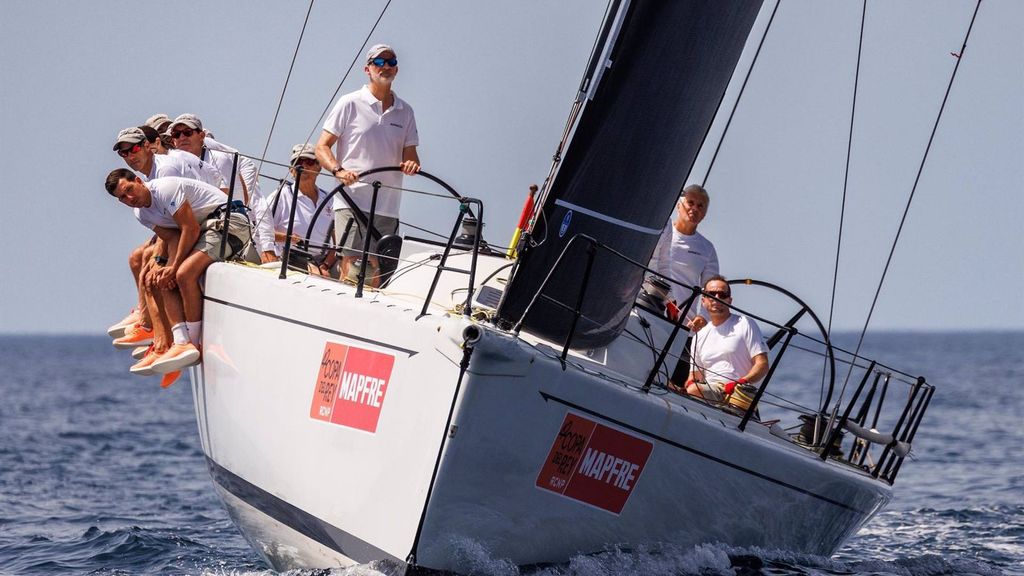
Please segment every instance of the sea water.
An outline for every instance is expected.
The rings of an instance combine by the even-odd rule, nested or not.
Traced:
[[[199,445],[187,380],[162,391],[156,378],[130,376],[128,353],[114,350],[104,337],[0,336],[0,573],[7,574],[272,574],[236,530],[214,494]],[[453,550],[476,573],[557,575],[834,574],[918,576],[1024,574],[1024,333],[890,333],[867,336],[865,352],[909,373],[926,375],[938,388],[914,445],[913,457],[901,469],[892,503],[831,558],[800,555],[778,550],[738,549],[712,544],[690,549],[659,543],[577,557],[569,563],[520,571],[473,542],[463,542]],[[376,574],[370,567],[356,567],[336,574]]]

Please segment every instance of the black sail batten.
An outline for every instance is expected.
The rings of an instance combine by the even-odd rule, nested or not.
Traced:
[[[622,9],[621,22],[610,50],[605,50],[607,66],[588,88],[589,97],[541,208],[535,246],[523,250],[498,311],[499,320],[515,323],[520,317],[572,236],[585,233],[636,261],[648,262],[683,184],[692,167],[760,9],[761,1],[634,0]],[[572,344],[575,349],[605,346],[620,333],[642,280],[642,270],[606,253],[597,254]],[[553,341],[563,341],[572,323],[572,313],[542,299],[535,304],[522,324],[526,330]],[[586,263],[581,249],[577,257],[562,263],[543,295],[571,306],[575,303]]]

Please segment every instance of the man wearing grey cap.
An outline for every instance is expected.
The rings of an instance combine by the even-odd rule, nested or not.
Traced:
[[[176,148],[217,166],[228,183],[234,162],[234,155],[238,150],[212,139],[204,129],[202,121],[195,114],[181,114],[173,120],[169,128],[173,143]],[[254,162],[245,156],[239,155],[234,188],[235,198],[241,198],[247,206],[257,207],[262,200],[258,179],[257,168]],[[273,250],[273,238],[264,238],[260,227],[256,227],[254,239],[255,248],[261,255]],[[268,260],[262,255],[261,260]]]
[[[285,181],[276,193],[268,197],[258,218],[273,223],[276,255],[282,255],[294,196],[297,200],[292,231],[292,240],[289,265],[320,275],[328,275],[335,260],[335,250],[324,250],[324,246],[330,245],[329,235],[332,218],[328,211],[321,211],[314,222],[313,217],[318,207],[326,201],[328,193],[316,185],[316,178],[321,168],[311,144],[299,144],[293,147],[290,162],[293,166],[291,173],[298,187],[298,195],[294,194],[293,183]],[[308,243],[308,248],[303,254],[299,246],[300,241]]]
[[[158,113],[153,115],[146,120],[145,125],[155,130],[159,136],[160,141],[164,148],[173,149],[173,144],[170,136],[167,132],[169,131],[171,120],[166,114]]]
[[[142,329],[127,333],[132,326],[126,326],[124,332],[114,342],[115,346],[127,348],[136,344],[145,344],[150,337],[156,350],[162,351],[166,349],[172,338],[169,324],[165,323],[157,311],[163,308],[164,290],[155,289],[146,279],[155,268],[156,261],[166,250],[163,240],[153,239],[134,249],[128,260],[138,289],[137,317],[131,324],[138,323]],[[180,177],[201,181],[223,190],[224,184],[221,174],[212,164],[205,163],[190,154],[172,155],[154,153],[142,127],[130,127],[120,131],[113,148],[129,167],[140,174],[140,180],[145,182],[159,178]]]
[[[368,215],[372,196],[372,186],[366,182],[358,182],[358,173],[374,168],[400,166],[401,172],[382,172],[372,177],[382,183],[378,197],[373,225],[383,235],[397,233],[403,174],[411,175],[419,171],[418,136],[413,109],[392,91],[392,84],[398,72],[398,62],[395,51],[387,44],[377,44],[368,51],[365,69],[369,82],[362,88],[340,98],[325,121],[322,133],[316,146],[316,155],[323,167],[351,189],[351,196],[357,207]],[[352,263],[362,254],[365,232],[342,198],[336,197],[334,201],[336,235],[349,228],[353,228],[343,248],[342,277],[348,277]],[[380,284],[376,274],[369,274],[371,287]],[[369,262],[377,270],[377,257],[371,256]],[[375,242],[370,242],[371,253],[376,250]]]
[[[171,155],[154,153],[144,132],[140,127],[129,127],[120,132],[113,148],[129,167],[142,175],[144,181],[162,177],[173,176],[196,179],[223,189],[225,185],[223,175],[215,166],[190,155]]]

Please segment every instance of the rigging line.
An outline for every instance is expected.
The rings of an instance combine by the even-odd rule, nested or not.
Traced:
[[[266,156],[279,115],[297,56],[315,0],[310,0],[304,22],[297,42],[293,54],[288,71],[277,106],[261,158],[260,164],[257,168],[257,174],[262,168],[262,157]]]
[[[782,0],[777,0],[764,32],[753,57],[751,64],[747,71],[739,92],[728,117],[727,121],[701,184],[702,187],[706,187],[707,182],[734,116],[747,84],[754,68],[779,6]]]
[[[917,188],[940,121],[959,67],[966,49],[968,40],[982,0],[977,0],[976,5],[959,53],[955,55],[956,61],[930,135],[909,196],[880,279],[877,287],[866,319],[853,355],[855,363],[859,356],[859,352],[875,308],[898,242]],[[845,389],[853,370],[852,365],[847,374],[843,387]],[[835,420],[835,413],[833,413],[831,420]]]
[[[831,331],[833,318],[842,240],[843,227],[845,219],[845,207],[847,199],[848,185],[856,106],[860,72],[866,15],[866,8],[867,0],[863,0],[854,82],[848,135],[848,139],[839,225],[829,312],[826,334],[831,340]],[[822,397],[824,390],[825,368],[823,363],[821,392],[819,394],[819,406],[821,405]]]
[[[377,19],[364,39],[363,43],[350,64],[348,69],[338,84],[327,105],[321,113],[318,119],[305,139],[305,143],[309,143],[316,130],[325,116],[330,110],[337,96],[352,70],[363,53],[367,43],[379,24],[390,5],[392,0],[388,0]]]

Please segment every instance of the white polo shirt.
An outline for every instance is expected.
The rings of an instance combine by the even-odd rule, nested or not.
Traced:
[[[340,98],[326,119],[322,129],[338,137],[335,150],[335,156],[344,168],[358,173],[374,168],[396,166],[402,163],[402,152],[405,147],[418,145],[418,134],[413,110],[406,102],[395,95],[393,105],[386,111],[382,111],[382,103],[373,96],[368,87],[364,86],[359,90],[345,95]],[[400,188],[403,182],[402,173],[396,171],[373,174],[367,180],[379,180],[382,184],[377,200],[376,215],[398,218],[401,200],[401,192],[395,188]],[[371,205],[372,188],[369,183],[358,183],[350,186],[352,197],[357,206],[368,213]],[[348,208],[340,196],[335,196],[334,210]]]
[[[197,223],[202,222],[219,206],[226,202],[226,197],[221,190],[209,184],[197,180],[179,177],[166,177],[151,180],[145,183],[151,194],[151,205],[135,209],[135,215],[139,222],[148,228],[162,227],[176,229],[180,228],[173,217],[186,200],[189,204]]]
[[[318,216],[311,234],[307,237],[309,226],[316,208],[326,200],[328,193],[318,187],[318,195],[316,203],[300,192],[298,197],[292,233],[311,242],[311,253],[323,253],[314,246],[330,243],[327,237],[333,218],[333,214],[329,208],[322,210]],[[274,229],[279,232],[286,233],[290,214],[293,194],[292,185],[288,184],[280,189],[277,207],[273,215]],[[284,242],[275,242],[275,251],[279,257],[283,253]],[[272,209],[273,197],[266,199],[270,205],[266,209]]]
[[[186,152],[176,150],[174,154],[155,154],[153,158],[153,164],[149,174],[141,176],[143,182],[159,178],[172,177],[182,177],[198,180],[220,188],[224,186],[224,180],[219,170],[212,163],[203,162],[193,155]]]

